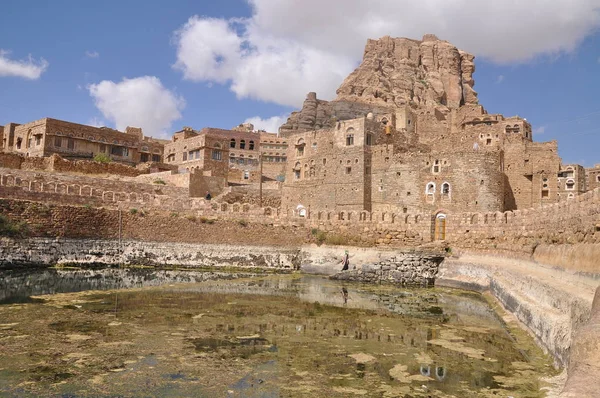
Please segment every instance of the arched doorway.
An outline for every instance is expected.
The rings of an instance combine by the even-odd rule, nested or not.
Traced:
[[[434,239],[435,240],[445,240],[446,238],[446,214],[442,213],[438,213],[435,218]]]

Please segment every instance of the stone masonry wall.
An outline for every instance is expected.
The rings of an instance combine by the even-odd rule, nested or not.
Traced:
[[[416,253],[406,253],[397,255],[375,263],[359,265],[357,269],[343,272],[331,276],[332,279],[365,282],[387,282],[405,285],[415,285],[428,286],[433,285],[436,276],[438,272],[438,268],[444,257],[432,254]]]
[[[116,176],[124,176],[135,177],[143,174],[147,174],[148,170],[138,168],[115,162],[106,163],[82,160],[69,160],[56,155],[48,157],[23,157],[22,155],[11,153],[0,153],[0,167],[13,169],[51,171],[62,173],[99,174],[108,174]]]
[[[254,246],[143,242],[139,241],[93,240],[36,238],[24,240],[16,240],[0,238],[0,268],[37,265],[42,266],[77,264],[173,266],[194,268],[201,267],[247,267],[258,268],[299,269],[301,260],[299,249],[286,249],[279,247],[260,247],[260,251]]]
[[[260,222],[259,218],[265,220],[264,216],[259,217],[249,213],[242,213],[240,204],[227,205],[231,208],[238,206],[237,212],[213,212],[206,216],[160,211],[121,211],[117,209],[109,209],[84,206],[69,206],[10,199],[0,199],[0,213],[14,222],[27,222],[31,236],[44,237],[58,237],[82,239],[117,239],[130,240],[164,242],[222,244],[237,245],[263,245],[296,246],[312,241],[310,234],[306,229],[294,227],[288,224],[276,223],[273,217],[270,222]]]

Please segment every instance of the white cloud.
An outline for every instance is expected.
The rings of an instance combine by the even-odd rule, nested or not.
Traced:
[[[540,126],[534,129],[533,130],[533,134],[541,134],[545,133],[546,127],[544,126]]]
[[[433,33],[465,50],[498,63],[509,63],[529,61],[539,55],[554,55],[573,51],[584,38],[600,26],[600,10],[597,0],[453,0],[432,0],[417,2],[410,0],[306,0],[300,1],[262,0],[248,0],[254,11],[249,19],[226,20],[194,16],[175,33],[174,42],[177,48],[177,60],[174,67],[182,71],[185,79],[229,84],[239,98],[250,98],[299,107],[308,91],[317,91],[320,98],[329,99],[334,97],[336,88],[359,61],[367,39],[385,36],[420,38],[427,33]]]
[[[159,79],[153,76],[145,76],[130,79],[124,78],[121,82],[103,81],[97,84],[88,85],[89,94],[94,98],[96,106],[105,118],[115,123],[116,128],[122,131],[128,126],[142,127],[144,135],[168,138],[170,134],[169,128],[174,121],[181,118],[181,111],[185,105],[184,99],[178,96],[163,86]]]
[[[88,120],[87,125],[95,127],[101,127],[106,126],[106,123],[100,118],[96,117],[92,117],[92,118]]]
[[[499,84],[503,82],[505,78],[504,75],[499,75],[496,80],[496,83]]]
[[[0,77],[4,77],[8,76],[15,77],[20,77],[31,80],[35,80],[40,78],[41,74],[45,72],[49,64],[45,59],[41,58],[37,62],[30,54],[26,60],[13,60],[8,57],[11,52],[0,49]]]
[[[287,116],[274,116],[269,118],[263,119],[258,116],[245,119],[244,123],[253,123],[255,130],[264,130],[270,133],[277,133],[279,128],[283,123],[287,121]]]
[[[99,58],[100,54],[96,51],[89,51],[89,50],[85,52],[85,56],[88,58]]]

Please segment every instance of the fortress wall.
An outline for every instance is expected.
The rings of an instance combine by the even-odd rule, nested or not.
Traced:
[[[153,195],[163,195],[174,197],[188,197],[188,190],[184,188],[159,184],[147,184],[113,179],[93,177],[85,175],[71,175],[41,172],[35,172],[24,170],[4,169],[0,168],[0,186],[11,187],[19,187],[26,191],[56,193],[68,195],[93,196],[103,196],[99,192],[118,194],[124,193],[129,196],[146,194]]]
[[[138,211],[134,212],[113,209],[38,203],[29,201],[9,199],[0,199],[0,214],[7,216],[13,222],[27,222],[32,236],[53,238],[58,237],[81,239],[119,239],[140,241],[223,244],[234,245],[265,245],[298,246],[309,241],[310,234],[306,229],[293,227],[275,222],[251,212],[248,205],[231,205],[232,211],[201,216],[190,213],[154,210],[145,212]]]
[[[181,224],[181,217],[203,217],[268,226],[272,225],[290,228],[308,235],[308,230],[314,228],[347,237],[354,244],[398,247],[424,244],[433,241],[435,215],[444,209],[428,212],[349,211],[336,211],[307,208],[306,217],[299,217],[295,207],[271,208],[249,203],[222,203],[196,198],[189,198],[181,193],[181,188],[138,184],[76,176],[60,176],[9,169],[0,179],[0,197],[88,207],[101,206],[113,209],[143,209],[147,211],[162,211],[175,214],[173,224]],[[598,273],[598,248],[600,241],[600,188],[570,200],[534,209],[503,212],[446,212],[446,244],[452,247],[480,251],[489,251],[531,257],[538,261],[582,272]],[[159,239],[178,239],[181,234],[165,232],[161,223],[147,235]],[[71,228],[69,218],[56,220],[58,228]],[[122,189],[127,186],[131,191],[110,191],[113,183]],[[29,220],[16,214],[17,219]],[[155,220],[154,214],[146,220]]]
[[[26,157],[13,153],[0,153],[0,167],[14,169],[18,169],[32,171],[49,171],[67,173],[94,174],[108,174],[118,176],[134,177],[148,173],[148,168],[138,168],[115,162],[104,163],[84,160],[71,160],[65,159],[57,155],[48,157],[34,156]]]
[[[447,222],[447,241],[452,246],[480,250],[490,250],[506,253],[521,253],[532,256],[537,261],[577,271],[585,272],[600,273],[600,202],[600,188],[570,200],[534,209],[488,213],[466,213],[449,215]]]

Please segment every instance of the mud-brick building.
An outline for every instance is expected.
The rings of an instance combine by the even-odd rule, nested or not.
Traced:
[[[1,137],[2,151],[27,156],[45,157],[57,154],[64,158],[71,159],[92,159],[98,154],[105,154],[114,161],[133,165],[143,162],[162,162],[163,158],[164,143],[169,141],[144,136],[141,128],[127,127],[125,132],[120,131],[105,127],[95,127],[49,118],[45,118],[36,121],[24,124],[9,123],[2,128],[3,132]]]

